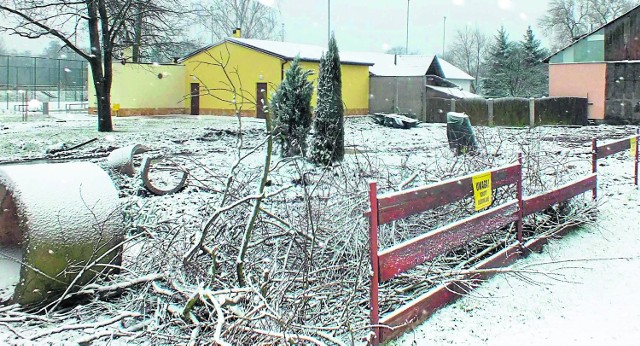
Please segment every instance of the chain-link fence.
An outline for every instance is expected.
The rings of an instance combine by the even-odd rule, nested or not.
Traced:
[[[87,98],[87,62],[78,60],[58,59],[40,57],[14,56],[0,55],[0,109],[11,111],[18,111],[25,107],[26,102],[37,100],[41,102],[48,102],[52,110],[58,109],[63,110],[69,107],[69,104],[85,106]]]

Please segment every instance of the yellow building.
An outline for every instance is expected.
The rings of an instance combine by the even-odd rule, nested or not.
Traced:
[[[303,69],[313,70],[314,74],[311,78],[316,86],[320,58],[325,48],[316,46],[273,41],[237,38],[228,38],[223,41],[203,48],[190,54],[180,61],[185,67],[185,95],[190,95],[185,101],[185,113],[194,115],[201,114],[230,115],[237,111],[244,116],[264,117],[265,111],[264,105],[268,105],[268,99],[282,81],[285,72],[294,58],[299,55]],[[374,64],[362,60],[359,54],[341,53],[342,91],[346,115],[369,114],[369,67]],[[316,105],[316,93],[313,94],[312,107]]]
[[[187,96],[184,92],[185,65],[165,64],[113,63],[113,79],[111,91],[111,99],[113,114],[118,116],[139,115],[182,114],[185,108],[185,100]],[[91,73],[89,73],[88,88],[88,105],[90,113],[96,113],[97,101]]]

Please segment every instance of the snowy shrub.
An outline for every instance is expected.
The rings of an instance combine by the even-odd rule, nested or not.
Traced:
[[[307,135],[310,129],[312,119],[310,102],[313,92],[313,84],[307,79],[313,72],[309,70],[303,70],[299,64],[298,56],[291,64],[290,68],[286,72],[284,79],[273,96],[271,102],[271,108],[277,135],[276,139],[281,148],[281,156],[287,157],[304,154],[306,147],[306,141]]]
[[[337,43],[333,34],[329,43],[328,52],[322,56],[319,69],[317,106],[315,115],[314,124],[315,135],[311,152],[311,160],[315,163],[325,165],[329,165],[334,162],[342,160],[344,156],[344,109],[342,101],[341,88],[342,85],[341,80],[340,61]]]

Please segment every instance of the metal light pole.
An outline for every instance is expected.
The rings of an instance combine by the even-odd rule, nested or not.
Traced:
[[[409,24],[410,4],[410,0],[407,0],[407,20],[406,27],[407,25],[406,32],[406,41],[405,54],[409,55],[409,49],[408,51],[409,43]]]
[[[443,34],[443,44],[442,53],[442,57],[444,57],[445,51],[446,32],[446,21],[447,17],[445,15],[444,17]]]
[[[331,35],[331,0],[328,0],[328,42],[330,41]]]

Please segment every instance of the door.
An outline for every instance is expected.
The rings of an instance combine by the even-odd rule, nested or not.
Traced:
[[[199,103],[199,94],[200,92],[199,83],[191,83],[191,115],[199,115],[200,106]]]
[[[257,118],[262,119],[266,119],[266,110],[268,110],[267,89],[267,83],[257,83],[256,98],[256,109],[257,115],[256,113]]]

